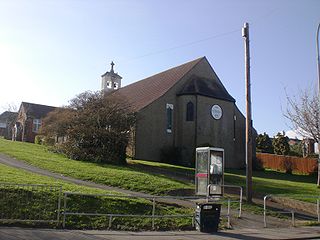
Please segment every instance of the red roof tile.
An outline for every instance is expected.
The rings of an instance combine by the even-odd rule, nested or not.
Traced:
[[[173,86],[185,75],[196,65],[205,57],[200,58],[181,65],[170,69],[147,78],[121,88],[112,94],[118,95],[125,97],[133,106],[136,111],[138,111],[147,106],[157,99],[162,96]]]

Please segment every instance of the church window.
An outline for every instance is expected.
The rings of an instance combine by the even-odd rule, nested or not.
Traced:
[[[233,141],[237,140],[236,139],[236,121],[237,119],[235,114],[234,116],[234,120],[233,133]]]
[[[194,104],[192,102],[188,102],[187,104],[186,115],[186,121],[194,121]]]
[[[113,85],[114,89],[118,89],[118,83],[115,82],[114,84],[113,82],[114,86]]]
[[[166,126],[167,132],[168,133],[172,133],[173,121],[173,104],[166,104],[166,108],[167,122]]]
[[[33,126],[32,131],[36,133],[38,133],[39,130],[41,126],[41,120],[39,119],[33,119]]]

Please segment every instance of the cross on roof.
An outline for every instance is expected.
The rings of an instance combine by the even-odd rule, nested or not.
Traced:
[[[111,63],[111,70],[109,71],[114,72],[114,68],[113,70],[114,65],[115,65],[113,61]]]

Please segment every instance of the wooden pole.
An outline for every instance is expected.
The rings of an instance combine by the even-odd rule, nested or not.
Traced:
[[[316,44],[317,58],[318,76],[318,100],[320,103],[320,64],[319,47],[319,37],[320,23],[319,23],[317,28],[316,39]],[[319,134],[320,118],[318,113],[318,140],[318,172],[317,185],[319,188],[320,184],[320,149]]]
[[[244,39],[245,47],[245,68],[246,90],[246,198],[247,202],[252,202],[252,131],[251,108],[251,94],[250,71],[250,60],[249,37],[249,24],[245,23],[243,28],[242,29],[242,35]]]

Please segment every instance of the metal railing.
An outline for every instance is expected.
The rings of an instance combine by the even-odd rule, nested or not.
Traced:
[[[232,188],[240,189],[239,190],[239,209],[238,218],[241,218],[242,213],[242,209],[243,195],[243,188],[241,186],[233,185],[223,185],[223,187]]]
[[[185,214],[165,215],[156,214],[156,209],[157,203],[168,203],[169,205],[176,200],[182,200],[191,202],[195,206],[196,200],[203,199],[208,202],[225,203],[227,206],[226,214],[220,215],[227,218],[227,225],[230,229],[231,223],[231,202],[239,202],[239,209],[238,216],[241,217],[242,195],[242,187],[230,185],[225,185],[225,187],[232,187],[240,189],[239,197],[239,201],[224,198],[218,199],[210,197],[205,198],[202,196],[153,196],[147,197],[144,195],[139,195],[131,196],[115,194],[89,194],[66,192],[62,195],[62,187],[58,186],[39,184],[22,184],[0,183],[0,221],[4,222],[41,222],[61,224],[64,228],[66,224],[66,217],[71,215],[78,216],[106,216],[109,220],[109,227],[112,228],[112,219],[119,217],[128,217],[151,218],[152,229],[155,229],[155,219],[160,218],[180,218],[187,217],[192,219],[192,226],[194,226],[195,214]],[[108,213],[84,212],[68,211],[68,197],[71,195],[75,195],[113,198],[146,199],[153,203],[152,204],[151,214],[147,215],[141,214],[130,214]],[[62,206],[62,200],[63,202],[63,209]]]
[[[264,209],[263,214],[264,228],[268,227],[267,226],[267,200],[274,196],[283,197],[291,197],[289,196],[268,194],[264,196]],[[317,221],[320,222],[320,196],[303,196],[303,198],[316,199],[316,205]],[[277,213],[290,213],[291,215],[291,225],[294,227],[296,225],[295,216],[295,211],[291,210],[289,211],[277,211]]]
[[[112,220],[117,217],[140,218],[151,218],[152,229],[155,229],[155,219],[160,218],[183,218],[187,217],[192,219],[192,226],[194,227],[195,218],[195,214],[182,214],[166,215],[162,215],[156,214],[156,203],[159,202],[163,203],[165,199],[170,199],[185,200],[192,201],[193,205],[197,204],[192,200],[204,199],[208,201],[214,201],[220,203],[227,202],[227,214],[221,216],[227,217],[227,227],[230,228],[231,226],[231,212],[230,210],[231,206],[231,202],[239,202],[228,199],[222,199],[218,200],[209,198],[204,198],[200,196],[154,196],[148,197],[144,195],[139,196],[139,195],[132,196],[130,195],[103,194],[88,194],[69,192],[64,192],[63,208],[62,217],[62,227],[65,228],[66,226],[66,216],[103,216],[108,218],[108,227],[111,228],[112,226]],[[72,195],[94,197],[119,198],[138,199],[146,199],[152,201],[152,209],[151,214],[128,214],[108,213],[84,212],[68,211],[68,197]]]
[[[39,184],[22,184],[0,183],[0,222],[38,222],[55,223],[59,224],[60,220],[62,190],[62,186],[58,186]]]

